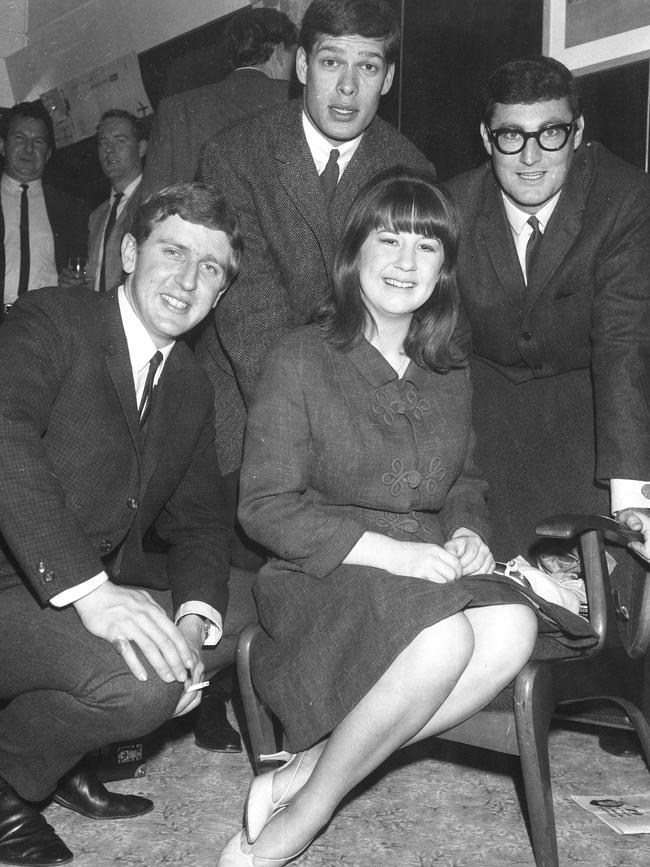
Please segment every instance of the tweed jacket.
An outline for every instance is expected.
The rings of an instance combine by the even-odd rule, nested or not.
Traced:
[[[366,529],[402,540],[443,544],[457,527],[466,526],[485,538],[489,537],[485,499],[486,486],[473,465],[469,374],[466,368],[442,374],[430,372],[411,362],[401,380],[379,352],[364,339],[348,351],[332,346],[318,326],[309,324],[285,336],[271,352],[250,408],[241,478],[240,521],[249,535],[267,547],[279,559],[289,561],[315,578],[324,578],[340,564]]]
[[[290,81],[269,78],[259,69],[241,69],[234,71],[221,81],[167,97],[161,101],[155,114],[149,139],[143,182],[144,197],[167,185],[182,181],[192,181],[196,178],[201,148],[207,139],[247,116],[259,113],[267,108],[289,101]]]
[[[596,417],[596,470],[598,478],[650,479],[650,256],[650,182],[645,174],[611,154],[598,143],[583,144],[576,152],[557,205],[548,224],[525,287],[499,189],[489,164],[451,180],[447,186],[460,205],[463,224],[459,261],[459,283],[463,304],[471,326],[474,353],[515,383],[581,369],[591,369]]]
[[[43,182],[43,190],[46,209],[53,235],[56,267],[59,273],[66,267],[71,257],[81,257],[86,255],[87,247],[89,207],[84,202]],[[4,239],[4,218],[0,202],[0,302],[4,295],[5,262]]]
[[[227,601],[229,533],[213,442],[212,391],[189,349],[178,341],[168,358],[157,386],[145,438],[139,427],[132,372],[115,289],[102,294],[81,288],[67,290],[50,287],[25,294],[10,310],[0,332],[0,462],[3,494],[0,500],[0,591],[24,583],[44,604],[56,594],[120,563],[113,576],[117,582],[152,587],[144,562],[141,537],[152,527],[168,546],[167,571],[175,611],[185,601],[202,601],[224,613]]]
[[[271,344],[292,327],[306,323],[328,290],[336,240],[347,212],[357,192],[376,171],[397,164],[434,171],[433,166],[402,134],[376,116],[340,179],[328,210],[316,168],[302,128],[302,100],[298,100],[246,120],[210,140],[205,146],[201,162],[202,179],[221,188],[239,216],[246,248],[240,273],[220,303],[215,322],[221,347],[224,372],[231,363],[237,386],[247,403],[259,378],[264,357]],[[236,467],[241,456],[233,455]]]
[[[121,252],[121,243],[125,233],[130,231],[141,200],[142,183],[140,183],[126,203],[116,220],[107,242],[106,253],[106,287],[112,287],[121,283],[123,274]],[[88,260],[87,274],[90,288],[94,288],[100,265],[102,250],[104,228],[110,211],[110,198],[93,210],[89,219]]]

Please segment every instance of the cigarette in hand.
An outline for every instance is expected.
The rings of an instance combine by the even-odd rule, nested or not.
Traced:
[[[186,688],[186,692],[189,692],[201,690],[209,686],[209,681],[199,682],[200,683],[193,684]]]

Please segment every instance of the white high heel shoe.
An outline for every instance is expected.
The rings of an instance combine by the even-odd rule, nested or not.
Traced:
[[[262,775],[253,778],[249,788],[245,809],[245,828],[249,844],[253,844],[274,813],[288,805],[290,798],[286,799],[295,780],[301,764],[304,753],[295,755],[281,767]],[[277,800],[273,800],[273,785],[275,774],[289,766],[297,758],[294,770],[286,786]],[[293,792],[292,796],[297,793]]]
[[[217,864],[217,867],[265,867],[265,865],[283,865],[298,857],[308,847],[305,847],[298,852],[286,858],[272,859],[253,855],[253,853],[247,853],[242,850],[242,846],[245,840],[245,831],[241,830],[226,845]]]

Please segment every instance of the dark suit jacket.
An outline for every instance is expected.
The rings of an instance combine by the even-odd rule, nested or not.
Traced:
[[[221,188],[240,218],[246,248],[240,274],[221,301],[215,320],[222,348],[233,367],[238,387],[247,403],[259,378],[265,353],[271,344],[290,328],[309,321],[313,308],[323,300],[329,285],[336,239],[354,196],[376,171],[398,163],[432,171],[433,167],[403,135],[376,116],[337,185],[329,210],[304,133],[301,120],[302,100],[295,101],[246,120],[208,141],[201,159],[201,178]],[[229,365],[214,340],[205,351],[209,362]],[[232,440],[239,448],[225,458],[228,469],[239,466],[242,430]],[[231,382],[233,401],[238,398]]]
[[[451,180],[447,185],[460,205],[463,223],[459,263],[460,290],[471,327],[475,354],[515,383],[591,367],[597,424],[597,477],[602,478],[650,479],[650,183],[646,175],[613,155],[597,143],[579,147],[525,287],[500,192],[489,164]]]
[[[142,183],[136,189],[122,210],[117,219],[108,239],[106,251],[106,287],[111,287],[121,283],[123,274],[121,254],[121,242],[125,233],[130,231],[140,203]],[[87,274],[90,288],[94,288],[101,258],[101,253],[103,241],[103,232],[110,209],[110,198],[96,208],[91,214],[89,219],[88,262]]]
[[[286,103],[289,98],[290,81],[271,79],[259,70],[243,69],[234,71],[221,81],[165,98],[159,104],[154,119],[148,145],[143,183],[144,197],[167,185],[182,181],[192,181],[196,178],[201,148],[206,140],[221,130],[236,123],[246,116],[256,114],[276,104]]]
[[[66,267],[71,257],[85,257],[87,249],[88,225],[89,208],[84,201],[75,198],[43,182],[43,190],[46,208],[53,234],[56,266],[58,272]],[[4,241],[4,219],[0,202],[0,300],[4,295],[5,262]],[[3,316],[0,310],[0,321]]]
[[[117,581],[151,587],[142,552],[142,536],[152,525],[169,548],[167,567],[174,608],[189,600],[203,601],[224,613],[227,599],[229,529],[224,518],[220,477],[213,447],[212,390],[188,348],[178,342],[168,359],[156,390],[145,442],[139,428],[132,373],[115,290],[102,294],[79,288],[68,290],[48,288],[25,294],[12,308],[2,326],[0,341],[0,462],[3,490],[0,506],[0,590],[25,583],[44,604],[58,593],[89,578],[122,559]]]

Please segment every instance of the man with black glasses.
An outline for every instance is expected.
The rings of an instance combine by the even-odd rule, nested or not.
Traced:
[[[473,337],[474,420],[479,445],[477,458],[489,481],[494,555],[501,559],[527,552],[538,519],[555,512],[617,512],[625,507],[650,507],[650,372],[650,186],[647,175],[608,152],[602,145],[583,141],[584,126],[574,77],[560,62],[542,56],[515,60],[498,69],[488,81],[481,133],[490,162],[451,181],[448,186],[461,207],[463,230],[460,254],[460,290]]]

